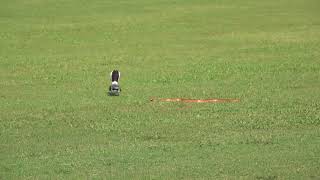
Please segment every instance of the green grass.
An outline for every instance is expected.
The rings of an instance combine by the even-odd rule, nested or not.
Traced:
[[[272,0],[268,1],[254,0],[123,0],[119,1],[101,0],[32,0],[28,1],[0,0],[0,179],[101,179],[250,179],[316,179],[320,177],[320,4],[317,0]],[[240,103],[196,104],[150,102],[149,97],[218,98],[241,98]],[[115,68],[122,72],[121,86],[123,91],[120,97],[108,97],[109,72]]]

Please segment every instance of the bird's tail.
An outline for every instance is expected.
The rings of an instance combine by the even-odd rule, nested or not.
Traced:
[[[120,72],[118,70],[114,70],[110,73],[111,81],[114,82],[119,82],[120,76]]]

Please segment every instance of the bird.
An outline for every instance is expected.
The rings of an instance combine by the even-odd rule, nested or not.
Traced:
[[[110,74],[111,81],[111,85],[109,87],[109,93],[108,91],[109,96],[119,96],[121,91],[121,89],[119,83],[120,75],[120,71],[116,70],[113,70]]]

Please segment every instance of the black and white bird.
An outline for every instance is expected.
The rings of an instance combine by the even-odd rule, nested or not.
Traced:
[[[121,89],[120,88],[119,82],[120,76],[120,72],[117,70],[113,70],[110,74],[111,81],[111,85],[109,86],[109,90],[108,94],[111,96],[119,96],[120,94]]]

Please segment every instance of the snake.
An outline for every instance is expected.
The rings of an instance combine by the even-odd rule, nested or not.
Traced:
[[[194,99],[178,98],[151,98],[150,101],[154,101],[158,100],[156,101],[167,102],[178,102],[195,103],[212,103],[229,102],[238,102],[241,100],[239,99],[230,99],[222,98],[206,99]]]

